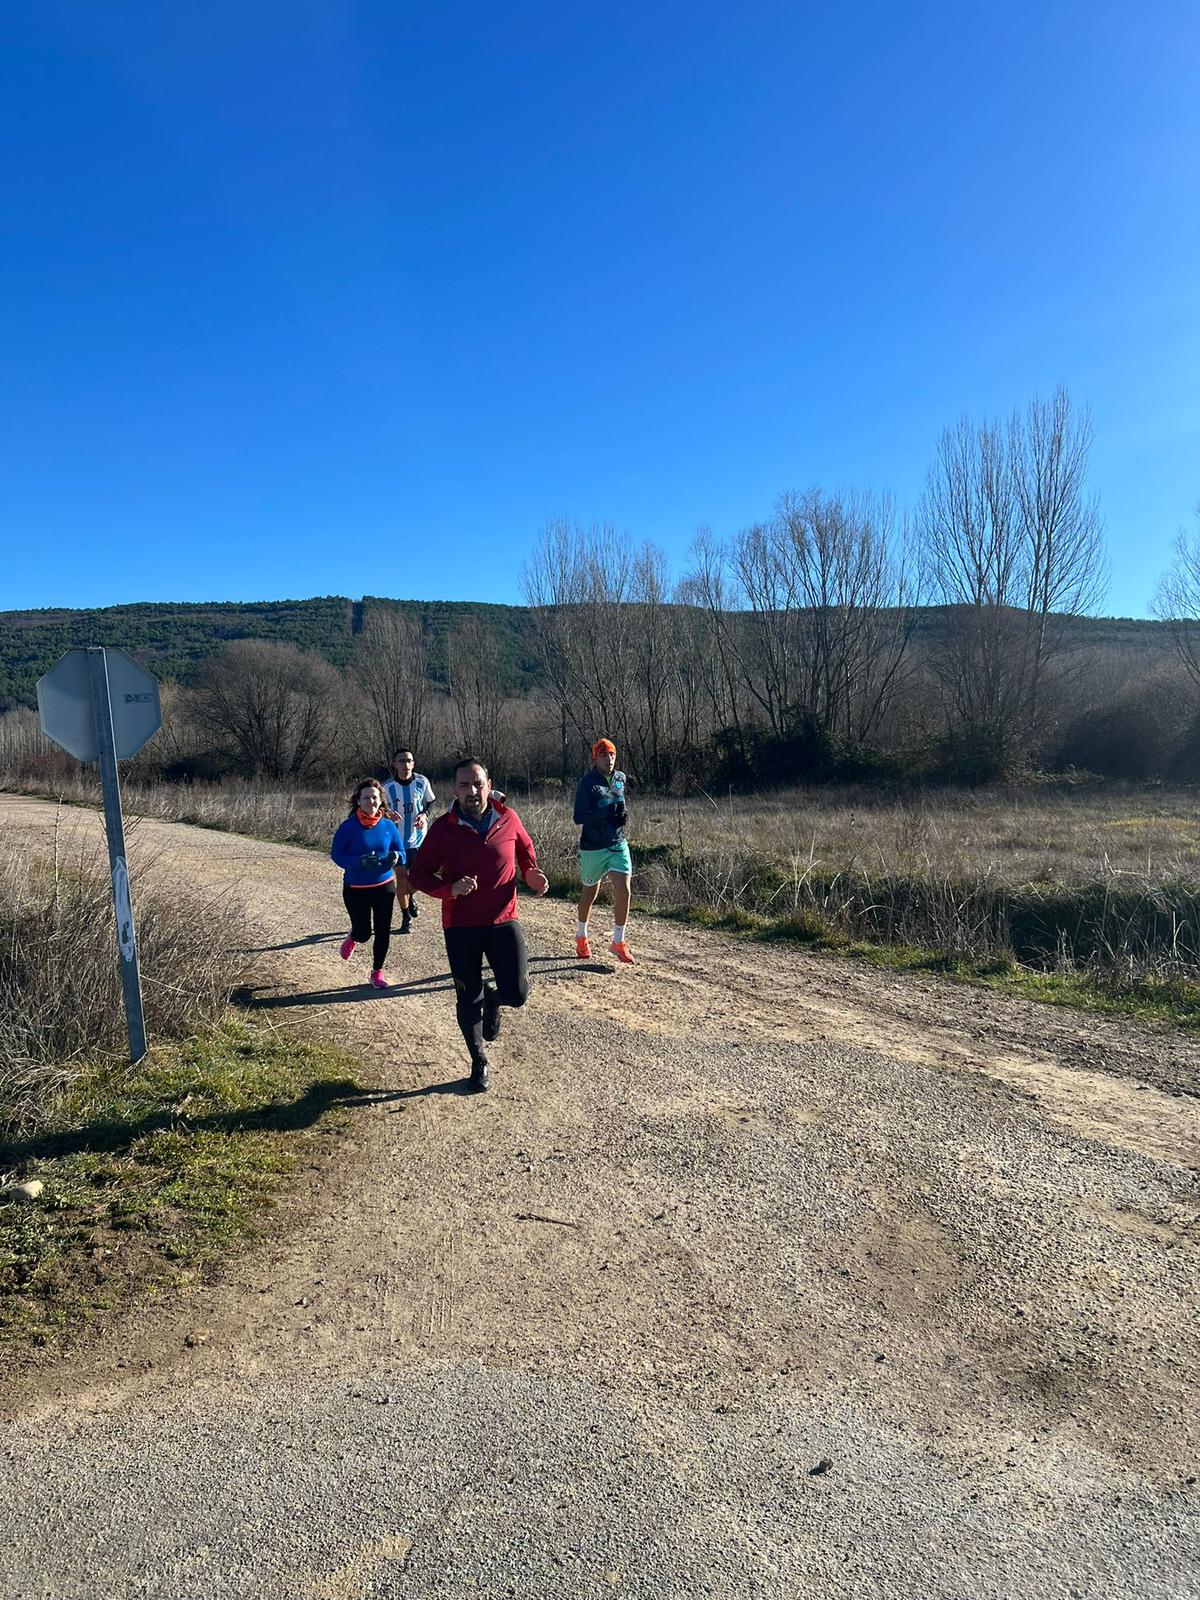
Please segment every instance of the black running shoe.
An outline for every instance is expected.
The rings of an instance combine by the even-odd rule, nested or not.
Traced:
[[[497,988],[493,985],[487,985],[485,989],[483,1006],[482,1029],[484,1041],[493,1042],[499,1037],[501,1030],[501,1011]]]
[[[490,1087],[490,1080],[489,1063],[485,1057],[480,1056],[473,1059],[469,1083],[471,1090],[478,1093],[486,1092]]]
[[[409,914],[404,914],[398,932],[401,935],[407,935],[411,933],[411,920]]]

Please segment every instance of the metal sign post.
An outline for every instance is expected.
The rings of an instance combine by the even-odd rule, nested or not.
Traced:
[[[122,651],[93,647],[69,651],[37,684],[40,722],[47,735],[81,762],[98,761],[102,789],[121,974],[130,1053],[134,1065],[146,1055],[147,1047],[127,861],[117,762],[136,754],[162,724],[157,681]]]
[[[131,1060],[136,1065],[146,1055],[147,1047],[132,905],[131,901],[106,654],[104,648],[90,647],[87,652],[89,664],[100,773],[108,846],[121,975]]]

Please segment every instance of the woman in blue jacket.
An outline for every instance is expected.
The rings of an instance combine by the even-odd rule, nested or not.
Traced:
[[[343,898],[350,915],[351,932],[339,947],[342,960],[348,960],[358,944],[366,944],[374,936],[371,984],[379,990],[389,987],[382,973],[390,941],[397,886],[396,868],[406,866],[405,846],[398,829],[385,813],[383,787],[373,779],[362,779],[351,794],[351,811],[334,836],[330,856],[344,871]]]

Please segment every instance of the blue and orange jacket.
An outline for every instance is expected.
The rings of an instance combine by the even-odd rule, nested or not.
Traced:
[[[624,825],[618,825],[614,815],[617,805],[625,798],[622,791],[594,767],[583,775],[576,790],[573,818],[575,823],[581,826],[580,849],[590,851],[610,848],[626,838]]]
[[[516,918],[518,877],[537,865],[534,847],[516,812],[494,798],[490,802],[496,818],[482,839],[476,829],[460,817],[457,803],[432,824],[419,851],[413,854],[409,875],[411,886],[442,901],[444,928],[493,926]],[[475,876],[478,886],[472,893],[455,899],[451,893],[452,884],[463,876]]]
[[[399,830],[390,819],[382,815],[369,827],[363,826],[355,810],[340,826],[334,837],[330,853],[334,862],[344,870],[344,888],[367,888],[378,887],[394,880],[395,874],[393,867],[381,864],[375,869],[360,866],[360,858],[368,852],[375,851],[382,857],[394,850],[398,852],[400,864],[406,864],[406,851]]]

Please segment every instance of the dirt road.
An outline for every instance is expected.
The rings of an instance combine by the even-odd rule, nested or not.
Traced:
[[[535,981],[528,1007],[506,1016],[488,1097],[459,1094],[464,1064],[434,905],[394,948],[392,992],[375,996],[336,957],[344,920],[337,872],[319,854],[168,824],[141,824],[140,844],[168,853],[191,882],[244,900],[255,938],[255,1005],[280,1026],[316,1024],[362,1056],[379,1091],[271,1241],[232,1264],[223,1283],[138,1316],[12,1397],[2,1435],[10,1466],[0,1532],[0,1592],[52,1596],[903,1596],[1174,1597],[1200,1594],[1196,1382],[1200,1050],[1175,1036],[649,921],[634,921],[636,969],[575,961],[570,907],[523,901]],[[53,808],[0,796],[4,834],[46,837]]]

